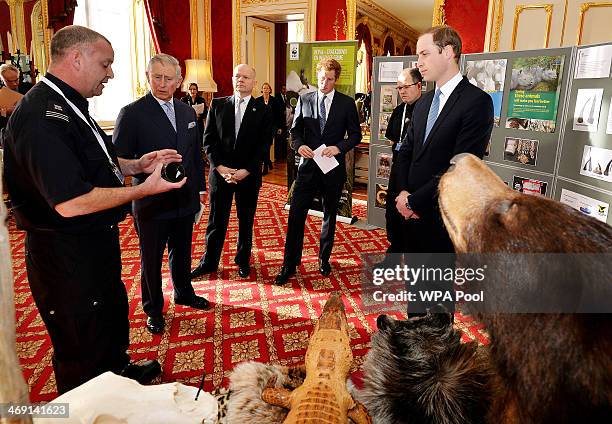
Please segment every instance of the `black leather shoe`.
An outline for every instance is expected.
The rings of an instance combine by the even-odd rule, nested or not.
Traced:
[[[286,266],[282,266],[280,273],[277,275],[274,281],[274,284],[278,286],[282,286],[282,285],[286,284],[290,277],[294,275],[296,271],[296,267]]]
[[[325,260],[320,260],[319,263],[319,269],[320,273],[324,276],[327,276],[331,274],[331,271],[332,269],[330,264],[329,261]]]
[[[159,334],[163,332],[165,327],[165,320],[163,316],[161,317],[157,317],[149,316],[147,319],[146,326],[149,331],[153,334]]]
[[[217,271],[217,267],[215,266],[203,263],[200,263],[190,274],[190,279],[194,279],[206,274],[212,273]]]
[[[154,379],[161,374],[161,367],[158,361],[154,360],[147,360],[141,364],[129,363],[124,368],[119,375],[132,379],[142,384],[148,384]]]
[[[239,266],[238,275],[242,278],[247,278],[250,274],[251,269],[249,264],[245,264],[247,265],[243,265]]]
[[[192,300],[184,301],[179,299],[175,299],[174,302],[178,305],[189,306],[195,309],[204,310],[206,310],[210,308],[210,304],[208,300],[203,297],[199,296],[195,296]]]

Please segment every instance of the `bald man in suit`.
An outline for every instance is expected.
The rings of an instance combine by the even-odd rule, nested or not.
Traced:
[[[204,133],[204,149],[210,164],[210,212],[206,234],[206,252],[195,269],[191,273],[192,279],[217,271],[226,235],[233,199],[235,198],[239,224],[238,244],[234,261],[238,266],[238,273],[241,278],[250,276],[250,262],[252,246],[252,235],[259,190],[262,183],[261,169],[264,156],[269,151],[272,134],[272,111],[253,98],[251,94],[256,81],[255,69],[249,65],[241,64],[234,69],[232,79],[235,93],[231,96],[213,99],[208,116]]]

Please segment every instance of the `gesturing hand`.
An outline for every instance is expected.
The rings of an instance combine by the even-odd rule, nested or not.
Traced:
[[[165,164],[173,162],[182,162],[182,157],[176,150],[172,149],[163,149],[144,154],[139,160],[140,172],[150,174],[155,170],[158,164]]]

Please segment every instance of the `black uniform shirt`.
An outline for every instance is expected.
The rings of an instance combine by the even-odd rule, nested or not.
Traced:
[[[124,220],[128,205],[71,218],[64,218],[54,210],[56,205],[90,192],[94,187],[118,187],[123,186],[113,172],[108,158],[90,128],[73,110],[62,96],[44,83],[40,82],[23,97],[10,119],[4,135],[4,168],[7,187],[14,209],[18,227],[29,231],[38,230],[53,230],[71,233],[98,231]],[[71,87],[51,74],[46,74],[47,78],[58,86],[67,98],[88,118],[88,101]],[[96,127],[103,137],[108,152],[114,162],[118,164],[112,143],[100,128]]]

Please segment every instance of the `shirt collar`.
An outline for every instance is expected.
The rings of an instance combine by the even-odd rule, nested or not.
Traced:
[[[61,90],[68,100],[75,104],[80,111],[86,116],[88,115],[88,109],[89,103],[86,98],[85,98],[73,88],[69,85],[57,77],[50,73],[47,73],[45,76],[52,82]]]
[[[169,100],[163,100],[158,98],[151,93],[151,94],[156,101],[162,106],[167,103],[170,103],[172,109],[174,109],[173,98]]]
[[[445,98],[448,98],[463,78],[460,72],[457,73],[457,74],[443,85],[439,87],[440,91],[441,91]]]
[[[329,101],[333,101],[333,98],[335,93],[335,89],[331,89],[333,90],[326,94],[322,93],[319,89],[317,92],[318,97],[318,101],[324,97],[322,96],[326,96]]]
[[[247,96],[242,98],[244,101],[245,106],[247,105],[250,100],[252,96],[250,95]],[[235,100],[235,105],[239,105],[238,104],[241,98],[240,95],[236,94],[234,94]]]

